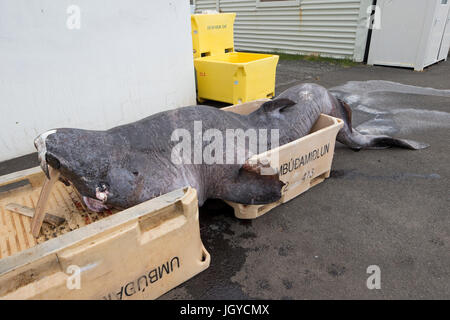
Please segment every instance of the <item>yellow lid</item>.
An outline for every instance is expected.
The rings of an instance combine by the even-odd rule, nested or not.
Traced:
[[[219,55],[227,52],[234,51],[233,26],[236,14],[237,13],[219,13],[215,14],[195,14],[191,15],[191,29],[193,44],[193,48],[194,58],[205,56]]]

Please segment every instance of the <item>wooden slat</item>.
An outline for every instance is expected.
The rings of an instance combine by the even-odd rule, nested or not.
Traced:
[[[8,210],[28,217],[33,218],[35,213],[35,209],[15,203],[9,203],[4,207]],[[57,226],[61,224],[65,221],[65,219],[47,212],[46,214],[45,212],[44,222],[48,223],[54,226]]]
[[[45,214],[45,209],[54,184],[58,181],[60,174],[57,170],[53,170],[50,166],[49,168],[49,173],[50,179],[45,181],[36,207],[35,213],[32,220],[31,229],[32,235],[36,238],[38,237],[44,220]]]
[[[6,239],[6,247],[8,255],[21,251],[20,246],[16,240],[18,238],[12,223],[12,218],[10,213],[5,211],[2,206],[0,209],[3,219],[3,230],[4,236]]]
[[[40,234],[38,238],[34,238],[31,232],[31,223],[32,219],[8,210],[7,205],[11,203],[28,208],[28,210],[35,210],[41,191],[43,183],[46,178],[42,171],[40,173],[35,169],[9,175],[10,180],[4,177],[0,179],[6,186],[12,181],[16,181],[33,178],[36,181],[26,188],[20,187],[15,188],[3,194],[0,198],[0,258],[4,258],[19,252],[35,246],[35,245],[60,236],[71,231],[85,226],[93,222],[109,216],[118,210],[95,213],[90,212],[83,207],[82,200],[72,186],[66,186],[61,182],[56,182],[52,190],[46,205],[46,212],[50,212],[56,216],[64,217],[65,221],[58,226],[54,226],[47,223],[43,224]]]

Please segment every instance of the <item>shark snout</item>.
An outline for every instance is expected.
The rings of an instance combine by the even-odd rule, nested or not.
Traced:
[[[40,166],[46,175],[48,178],[49,176],[49,172],[47,160],[47,151],[46,140],[48,136],[54,133],[56,133],[56,130],[50,130],[38,136],[34,141],[35,148],[37,149]]]

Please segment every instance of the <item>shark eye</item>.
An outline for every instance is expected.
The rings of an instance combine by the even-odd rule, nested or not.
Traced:
[[[97,187],[98,191],[100,192],[104,192],[108,190],[109,188],[109,187],[108,183],[104,182],[100,182]]]
[[[61,165],[60,161],[55,157],[52,155],[48,153],[46,153],[46,160],[48,164],[52,167],[56,169],[60,169]]]

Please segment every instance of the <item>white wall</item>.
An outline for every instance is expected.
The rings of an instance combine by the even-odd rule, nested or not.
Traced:
[[[160,111],[185,105],[195,104],[195,89],[190,28],[190,6],[187,0],[22,0],[0,0],[0,161],[34,152],[33,139],[40,133],[56,127],[74,127],[92,129],[104,129],[134,121]],[[80,29],[69,30],[66,25],[68,17],[67,7],[73,4],[81,9]]]

